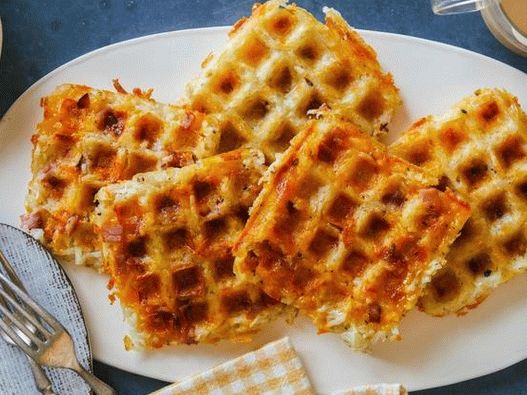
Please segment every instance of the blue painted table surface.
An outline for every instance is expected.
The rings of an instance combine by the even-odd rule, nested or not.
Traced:
[[[0,0],[0,14],[4,27],[4,43],[0,66],[0,115],[4,114],[12,103],[33,83],[60,65],[87,52],[109,44],[136,37],[165,31],[232,24],[239,18],[249,13],[254,0],[198,0],[194,1],[176,0],[99,0]],[[355,0],[351,1],[315,0],[297,0],[296,2],[322,18],[321,6],[328,5],[340,10],[349,23],[358,28],[399,33],[448,43],[487,55],[527,72],[527,59],[516,55],[506,49],[490,34],[479,14],[438,17],[433,15],[428,0]],[[499,372],[450,386],[417,392],[415,394],[527,394],[527,360]],[[126,372],[95,361],[95,373],[115,388],[121,394],[144,394],[162,387],[166,383]]]

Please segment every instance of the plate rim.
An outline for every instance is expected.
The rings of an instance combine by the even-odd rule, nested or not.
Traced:
[[[225,34],[230,30],[231,26],[213,26],[209,27],[194,28],[160,32],[128,39],[97,48],[70,60],[47,73],[32,84],[12,103],[1,117],[0,122],[0,132],[9,118],[14,108],[26,97],[30,95],[48,80],[68,68],[105,53],[116,47],[124,47],[162,38],[173,36],[199,34],[214,32]],[[369,37],[385,37],[399,41],[410,42],[414,45],[418,45],[460,55],[481,61],[494,63],[496,66],[508,68],[511,73],[520,74],[524,79],[527,73],[492,57],[450,44],[414,36],[396,33],[364,29],[357,29],[369,42]],[[472,374],[465,374],[450,380],[443,381],[436,379],[431,380],[429,385],[416,387],[408,386],[408,390],[421,390],[441,387],[485,376],[507,368],[517,363],[527,359],[527,355],[520,357],[506,357],[501,364],[494,365],[488,369],[482,369]],[[103,358],[95,358],[92,352],[92,358],[109,366],[132,373],[166,382],[166,378],[155,376],[142,372],[139,366],[131,366],[123,364],[116,364],[107,361]]]
[[[69,67],[82,62],[92,57],[103,53],[110,50],[115,47],[132,45],[166,36],[199,33],[205,31],[216,31],[222,33],[227,33],[231,28],[231,26],[209,26],[211,27],[192,28],[161,32],[136,37],[109,44],[92,50],[70,60],[47,73],[32,84],[19,96],[15,100],[1,117],[0,124],[9,114],[14,106],[26,96],[30,94],[47,80]],[[374,36],[386,36],[397,39],[414,41],[422,45],[430,47],[430,46],[467,56],[475,56],[483,60],[495,62],[510,69],[510,71],[517,73],[526,74],[526,73],[502,61],[477,52],[450,44],[425,38],[397,33],[365,29],[356,29],[359,33]]]

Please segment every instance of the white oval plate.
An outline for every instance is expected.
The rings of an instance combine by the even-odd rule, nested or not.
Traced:
[[[107,280],[89,269],[71,266],[66,268],[81,301],[93,344],[94,357],[102,362],[139,374],[170,381],[201,371],[285,335],[290,336],[318,392],[324,393],[361,384],[381,382],[399,382],[414,390],[449,384],[496,371],[527,357],[527,305],[524,298],[527,293],[526,277],[522,276],[501,287],[480,307],[465,317],[432,318],[414,311],[403,321],[401,330],[403,341],[377,345],[371,355],[356,353],[347,348],[337,335],[329,334],[317,336],[314,329],[306,319],[299,318],[291,327],[279,321],[266,328],[252,343],[239,345],[225,342],[216,345],[171,347],[149,352],[125,352],[122,340],[127,331],[119,306],[108,304],[106,284]],[[160,101],[174,102],[182,95],[185,83],[198,74],[201,61],[210,51],[219,51],[226,40],[227,28],[219,27],[166,33],[141,38],[109,46],[83,56],[61,67],[34,84],[10,109],[0,124],[0,222],[18,225],[30,171],[31,148],[30,137],[42,115],[39,103],[41,97],[48,94],[59,84],[68,82],[85,84],[100,88],[110,88],[112,78],[119,78],[124,87],[154,88],[154,97]],[[414,38],[383,33],[364,31],[364,37],[377,49],[382,65],[392,73],[400,89],[405,104],[392,125],[389,140],[393,140],[412,120],[430,113],[440,113],[462,97],[481,87],[503,87],[518,95],[522,103],[527,103],[527,75],[506,65],[480,55],[450,46]]]

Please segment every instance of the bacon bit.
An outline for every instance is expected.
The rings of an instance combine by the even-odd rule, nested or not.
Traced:
[[[36,145],[39,139],[39,135],[37,134],[33,134],[31,137],[31,143],[35,145]]]
[[[77,215],[71,215],[67,220],[64,228],[66,233],[66,234],[70,235],[73,232],[79,221],[79,216]]]
[[[41,179],[43,179],[48,175],[56,170],[56,163],[49,163],[42,169],[41,174]]]
[[[381,321],[382,308],[381,307],[378,303],[374,303],[368,306],[368,322],[371,323],[380,323]]]
[[[190,129],[196,117],[195,116],[192,112],[186,112],[184,117],[182,121],[181,122],[181,127],[186,130]]]
[[[116,295],[114,293],[110,293],[108,296],[108,298],[110,302],[111,306],[112,305],[115,303],[116,299]]]
[[[145,91],[144,91],[139,88],[133,88],[133,91],[132,89],[133,94],[137,96],[145,99],[150,100],[154,90],[153,88],[150,88]]]
[[[133,88],[132,90],[132,94],[139,97],[150,100],[153,92],[153,88],[148,89],[144,91],[139,88]],[[112,82],[115,90],[119,93],[123,94],[127,94],[129,93],[121,84],[119,80],[120,79],[113,79]]]
[[[115,278],[111,277],[107,284],[107,289],[110,290],[114,288],[115,284]],[[113,295],[112,293],[111,295]]]
[[[124,94],[128,94],[128,92],[124,89],[119,80],[120,79],[113,79],[112,82],[113,85],[115,90],[119,93]]]
[[[77,103],[77,107],[80,109],[85,109],[89,108],[90,104],[90,98],[88,93],[86,93],[78,99]]]
[[[405,294],[405,285],[407,281],[407,276],[408,272],[407,267],[396,266],[392,271],[385,272],[384,277],[384,281],[381,282],[382,286],[382,291],[387,298],[393,303],[397,304],[404,298]]]
[[[109,242],[121,242],[122,240],[123,231],[123,227],[120,225],[110,225],[103,228],[103,240]]]
[[[193,153],[189,151],[183,151],[179,152],[175,152],[171,154],[164,158],[162,167],[167,168],[174,167],[179,168],[195,163],[197,159]]]
[[[43,227],[43,221],[41,216],[39,212],[34,212],[20,216],[21,223],[23,228],[29,231],[30,230]]]

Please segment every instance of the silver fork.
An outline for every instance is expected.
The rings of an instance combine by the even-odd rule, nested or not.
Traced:
[[[35,302],[24,292],[0,273],[0,295],[10,307],[0,304],[0,328],[30,357],[39,364],[54,367],[68,368],[79,374],[93,390],[98,395],[112,395],[117,394],[114,390],[82,367],[77,360],[72,339],[66,329],[50,314]],[[27,324],[16,318],[18,314],[35,327],[35,333],[28,329]],[[26,305],[22,305],[5,290],[9,290]],[[27,339],[21,336],[20,332],[24,334]]]
[[[41,394],[48,395],[56,395],[52,389],[52,385],[43,369],[31,358],[28,355],[27,358],[34,376],[36,386],[38,390]],[[21,289],[25,291],[25,289],[22,283],[16,274],[9,262],[4,255],[0,249],[0,266],[4,269],[8,276],[11,281]],[[6,341],[10,344],[15,345],[15,344],[11,339],[5,332],[0,330],[0,336]]]

